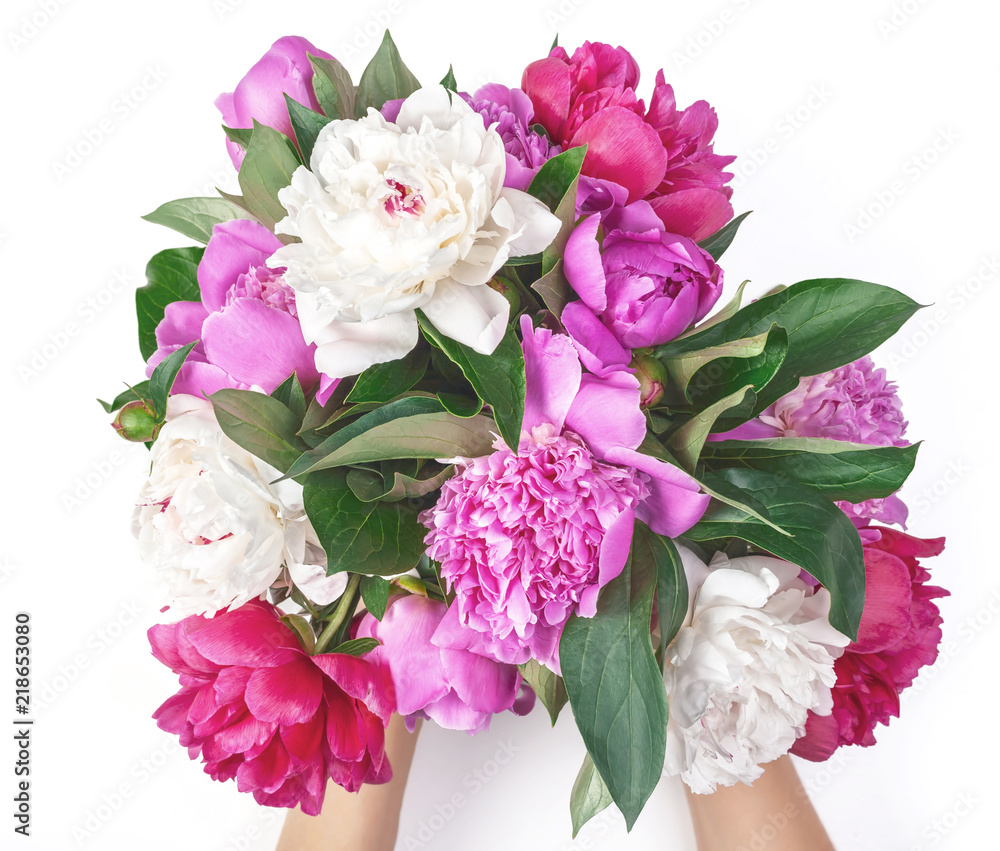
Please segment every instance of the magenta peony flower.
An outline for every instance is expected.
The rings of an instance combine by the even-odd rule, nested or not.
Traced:
[[[294,136],[284,97],[287,93],[293,100],[316,111],[321,111],[312,88],[313,70],[307,55],[330,59],[330,55],[316,48],[306,39],[295,35],[279,38],[264,55],[247,73],[237,85],[234,92],[220,94],[214,103],[222,114],[224,123],[231,128],[252,128],[254,120],[277,130],[294,140]],[[227,147],[234,166],[239,170],[245,153],[237,144],[227,140]]]
[[[853,744],[868,746],[875,744],[874,728],[899,715],[899,694],[912,684],[921,668],[935,661],[941,639],[941,615],[933,600],[949,594],[944,589],[926,584],[930,576],[917,559],[938,555],[944,550],[944,538],[923,540],[888,528],[871,527],[866,531],[877,533],[877,538],[865,535],[866,599],[858,637],[835,664],[837,682],[833,689],[833,713],[827,716],[809,715],[805,735],[796,742],[790,752],[813,761],[827,760],[839,746]]]
[[[635,93],[639,78],[638,66],[626,50],[599,43],[586,42],[570,56],[558,46],[547,57],[530,64],[522,76],[522,88],[532,100],[537,121],[545,127],[552,141],[566,148],[587,144],[589,148],[582,172],[590,181],[581,181],[581,212],[594,211],[614,198],[613,184],[624,188],[628,202],[648,199],[667,230],[699,241],[716,231],[732,217],[731,188],[724,185],[733,175],[722,170],[736,158],[714,154],[712,140],[718,123],[714,110],[702,100],[683,110],[677,110],[674,94],[660,70],[649,111]]]
[[[597,315],[624,348],[633,349],[659,345],[675,338],[705,316],[715,304],[722,292],[723,274],[709,254],[685,237],[667,233],[648,203],[640,201],[602,217],[591,216],[578,225],[569,237],[564,258],[566,278],[582,300],[566,306],[562,319],[572,336],[586,346],[592,322],[581,313],[589,311]],[[598,242],[598,227],[603,223],[605,231],[603,243]]]
[[[236,220],[215,226],[197,273],[203,301],[169,303],[156,332],[158,348],[147,364],[147,376],[165,356],[191,342],[198,341],[178,375],[172,392],[201,396],[225,387],[246,389],[256,385],[269,394],[295,371],[307,391],[320,380],[314,364],[315,346],[304,342],[297,315],[293,290],[282,282],[283,269],[271,270],[264,263],[281,244],[273,234],[259,223],[249,220]],[[321,396],[329,396],[337,382],[324,379]]]
[[[368,656],[384,661],[391,673],[396,695],[396,711],[406,717],[407,726],[412,730],[418,718],[429,718],[445,729],[464,730],[472,735],[487,729],[494,714],[507,710],[523,714],[533,706],[533,693],[525,700],[517,700],[523,679],[516,666],[499,663],[486,655],[480,634],[459,625],[455,608],[425,597],[403,596],[392,600],[381,622],[367,613],[356,629],[356,637],[374,637],[382,643]]]
[[[516,453],[499,441],[492,456],[457,460],[459,472],[444,485],[437,505],[420,517],[430,530],[426,538],[428,556],[440,562],[442,575],[454,593],[459,623],[482,634],[485,651],[499,661],[515,665],[534,658],[558,672],[558,642],[569,615],[594,616],[599,589],[621,573],[627,558],[636,516],[662,535],[679,536],[702,516],[709,498],[691,477],[678,468],[636,451],[647,430],[639,405],[639,381],[622,370],[602,378],[584,374],[570,338],[532,327],[529,317],[521,317],[528,392],[521,441]]]
[[[391,779],[392,772],[384,751],[384,734],[395,703],[389,671],[376,660],[335,653],[307,656],[292,630],[280,620],[279,610],[257,599],[209,619],[197,614],[175,624],[153,626],[148,633],[154,656],[180,676],[181,689],[153,714],[160,728],[178,736],[192,758],[201,756],[206,774],[222,782],[235,777],[239,791],[251,792],[259,804],[280,807],[299,807],[310,816],[320,814],[328,778],[350,791],[357,791],[363,783],[381,784]]]
[[[505,186],[526,191],[532,180],[542,165],[549,159],[560,152],[560,146],[552,144],[543,136],[533,131],[534,113],[531,101],[523,91],[498,84],[487,84],[476,91],[472,97],[464,96],[472,108],[483,116],[487,127],[494,126],[502,138],[507,156],[507,167],[504,182]]]

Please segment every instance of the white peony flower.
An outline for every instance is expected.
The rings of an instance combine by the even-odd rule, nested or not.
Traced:
[[[524,192],[504,187],[506,157],[502,137],[462,100],[438,86],[418,90],[404,101],[394,124],[372,108],[363,120],[333,120],[319,133],[308,167],[300,166],[277,196],[289,215],[276,225],[276,231],[302,240],[278,249],[267,264],[287,268],[283,280],[296,290],[296,307],[306,341],[317,344],[316,367],[330,377],[354,376],[373,364],[401,358],[415,346],[419,335],[414,311],[421,308],[440,332],[484,354],[492,353],[506,332],[509,302],[487,284],[509,257],[541,252],[558,233],[559,221],[543,203]]]
[[[269,485],[282,474],[225,437],[207,400],[180,394],[169,399],[167,420],[151,450],[151,474],[141,490],[132,520],[133,530],[139,541],[141,562],[157,571],[170,599],[170,615],[178,619],[193,614],[212,614],[226,607],[240,605],[265,593],[283,575],[283,565],[292,579],[312,600],[324,606],[339,596],[346,586],[346,575],[325,576],[325,556],[304,510],[301,485],[289,480]]]
[[[850,640],[828,624],[830,596],[824,588],[813,589],[799,579],[799,567],[775,558],[758,556],[731,559],[717,553],[709,568],[688,549],[679,546],[690,588],[689,615],[668,650],[664,674],[669,704],[665,774],[680,775],[695,793],[710,793],[719,785],[749,784],[763,773],[761,765],[784,755],[803,732],[809,710],[824,716],[832,711],[831,688],[835,682],[834,663]]]

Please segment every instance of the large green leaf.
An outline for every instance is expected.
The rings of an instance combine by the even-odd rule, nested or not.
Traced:
[[[305,446],[296,434],[300,421],[288,408],[275,398],[254,391],[233,389],[222,389],[209,396],[220,426],[228,437],[249,452],[282,472],[286,471],[301,454]]]
[[[613,803],[611,794],[596,768],[589,754],[585,754],[583,763],[571,791],[570,807],[574,839],[585,824]]]
[[[413,349],[401,359],[373,365],[360,374],[346,399],[347,403],[387,402],[411,389],[425,374],[429,357],[429,350],[424,343]]]
[[[709,434],[714,430],[717,420],[728,410],[752,402],[754,395],[752,386],[746,385],[696,414],[671,434],[667,445],[688,472],[694,471]]]
[[[891,288],[852,279],[819,279],[800,282],[748,305],[729,318],[693,335],[666,344],[657,350],[657,357],[676,359],[692,352],[763,334],[776,323],[788,334],[788,354],[776,376],[758,396],[751,417],[797,386],[800,377],[816,375],[851,362],[868,353],[893,335],[919,307],[913,300]],[[727,429],[739,424],[735,421],[726,424]]]
[[[420,83],[403,62],[396,46],[387,30],[377,52],[363,73],[358,85],[355,107],[355,118],[365,117],[369,106],[380,110],[387,101],[405,98],[420,88]]]
[[[303,161],[308,165],[317,138],[320,132],[332,120],[325,115],[316,112],[292,99],[289,95],[284,95],[291,123],[300,151]]]
[[[660,631],[660,643],[661,661],[667,647],[676,635],[686,618],[688,606],[688,587],[682,560],[672,540],[653,532],[643,524],[637,522],[632,547],[638,558],[654,564],[656,569],[658,622]]]
[[[158,349],[154,330],[163,318],[166,306],[175,301],[201,301],[201,294],[197,279],[197,269],[205,249],[200,247],[190,247],[164,250],[151,257],[146,269],[147,283],[135,292],[140,352],[145,361]]]
[[[250,218],[249,214],[238,206],[224,198],[200,197],[179,199],[165,203],[152,212],[143,216],[144,220],[170,228],[203,244],[208,244],[214,225],[238,219]]]
[[[621,574],[601,590],[595,618],[570,617],[558,646],[562,673],[574,715],[585,744],[612,797],[624,815],[629,831],[660,778],[666,747],[667,701],[663,679],[652,648],[650,623],[657,582],[656,564],[642,550],[632,553]]]
[[[329,120],[340,119],[353,119],[355,110],[355,89],[349,73],[339,61],[310,55],[309,59],[314,71],[313,80],[313,88],[320,108]]]
[[[425,337],[446,355],[458,367],[480,397],[490,406],[497,428],[508,447],[516,451],[519,444],[524,410],[526,386],[524,359],[520,343],[513,328],[509,327],[503,339],[491,355],[484,355],[440,333],[421,311],[417,311],[420,327]]]
[[[579,178],[587,149],[586,145],[569,149],[546,161],[532,180],[528,188],[528,193],[540,200],[553,212],[557,210],[569,193],[575,186]],[[575,203],[575,193],[573,199]]]
[[[731,244],[741,224],[752,211],[747,211],[735,218],[713,234],[700,241],[698,245],[712,256],[714,260],[718,261]]]
[[[883,447],[814,438],[777,438],[764,440],[710,442],[705,444],[702,459],[711,470],[726,467],[746,467],[789,477],[822,493],[831,499],[855,502],[887,497],[900,489],[914,467],[919,445]]]
[[[307,405],[304,391],[295,372],[271,392],[270,396],[277,400],[290,410],[297,419],[301,422],[307,412]]]
[[[568,698],[562,678],[547,667],[533,659],[518,666],[523,676],[549,714],[552,725],[554,726],[560,712]]]
[[[855,640],[865,600],[865,573],[862,545],[857,531],[847,516],[826,497],[787,477],[758,470],[734,468],[721,469],[716,476],[741,490],[765,506],[772,521],[791,534],[783,535],[736,507],[713,501],[704,517],[684,535],[694,541],[709,541],[733,537],[741,539],[805,569],[828,589],[832,598],[830,621],[833,626]]]
[[[346,480],[346,469],[334,469],[311,474],[306,481],[304,488],[305,509],[327,555],[327,573],[331,574],[348,571],[365,575],[392,576],[411,570],[417,563],[424,550],[423,539],[427,530],[417,521],[417,512],[403,503],[363,502],[354,495]]]
[[[238,175],[239,184],[243,193],[243,200],[247,208],[265,226],[273,230],[275,223],[283,219],[286,213],[278,198],[278,191],[290,185],[293,172],[302,164],[299,155],[290,139],[278,131],[254,121],[253,134]]]
[[[194,341],[181,348],[176,350],[162,360],[154,369],[150,377],[149,386],[150,399],[153,404],[153,408],[157,415],[158,420],[162,422],[166,416],[168,397],[172,389],[177,376],[187,357],[199,341]]]

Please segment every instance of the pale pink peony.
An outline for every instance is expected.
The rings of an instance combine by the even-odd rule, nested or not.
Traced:
[[[154,626],[147,632],[154,656],[180,676],[181,689],[153,713],[160,729],[178,735],[192,758],[201,756],[206,774],[221,782],[236,777],[238,790],[252,793],[259,804],[280,807],[299,807],[308,815],[319,815],[329,778],[349,791],[358,791],[363,783],[386,783],[393,775],[384,750],[384,733],[396,700],[388,670],[376,661],[336,653],[308,656],[292,630],[280,620],[280,612],[268,603],[255,600],[211,618],[192,616],[175,624]]]
[[[835,663],[836,683],[833,689],[833,713],[825,716],[809,714],[805,736],[796,741],[791,753],[813,761],[823,761],[842,745],[875,745],[874,728],[899,715],[901,692],[912,684],[921,668],[936,661],[941,636],[941,615],[933,599],[948,595],[944,589],[926,584],[931,576],[918,560],[943,552],[944,538],[920,539],[892,529],[869,527],[865,536],[866,601],[857,639]]]
[[[709,500],[692,478],[678,468],[636,451],[646,434],[645,419],[639,407],[639,381],[631,374],[617,371],[602,378],[584,374],[570,337],[532,327],[529,317],[522,317],[527,388],[523,431],[517,453],[498,440],[492,456],[456,460],[460,472],[443,486],[438,504],[420,517],[429,529],[427,555],[441,563],[442,575],[454,593],[459,623],[483,634],[484,649],[499,661],[517,665],[533,658],[558,672],[558,643],[564,624],[571,614],[594,616],[599,589],[620,574],[627,559],[636,516],[659,533],[676,537],[700,519]]]

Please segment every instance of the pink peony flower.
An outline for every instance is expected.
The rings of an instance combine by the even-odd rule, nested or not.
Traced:
[[[791,752],[812,761],[826,760],[840,746],[853,744],[868,746],[875,744],[874,728],[899,715],[899,694],[912,684],[921,668],[935,661],[941,639],[941,615],[933,600],[949,594],[944,589],[926,584],[931,576],[917,559],[938,555],[944,550],[944,538],[923,540],[888,528],[871,527],[863,531],[873,533],[865,536],[866,600],[857,641],[848,646],[844,655],[835,663],[836,683],[833,689],[833,713],[823,717],[810,713],[804,737],[797,740]]]
[[[641,201],[603,216],[591,216],[579,224],[568,238],[564,257],[566,278],[582,300],[567,305],[561,318],[572,336],[590,350],[589,340],[593,324],[586,312],[596,314],[624,349],[644,348],[671,341],[708,314],[722,293],[723,273],[708,254],[688,238],[665,232],[662,224],[648,203]],[[598,227],[604,225],[603,243],[598,241]]]
[[[247,73],[237,85],[234,92],[220,94],[214,103],[222,114],[224,123],[230,128],[252,128],[254,120],[281,132],[294,140],[294,135],[284,97],[287,93],[293,100],[316,111],[321,111],[312,88],[313,70],[307,55],[330,59],[330,55],[316,48],[306,39],[295,35],[279,38],[264,55]],[[234,166],[239,170],[245,153],[237,144],[227,140],[227,147]]]
[[[660,70],[649,111],[635,93],[639,78],[638,65],[626,50],[599,43],[586,42],[570,56],[560,46],[553,49],[547,58],[531,63],[522,75],[522,88],[531,99],[537,121],[547,130],[552,141],[566,148],[589,145],[582,172],[590,181],[582,181],[582,213],[614,199],[614,184],[625,189],[627,202],[648,199],[667,230],[699,241],[719,229],[732,217],[731,188],[724,185],[733,175],[722,170],[736,158],[714,154],[712,140],[718,123],[713,109],[702,100],[685,110],[677,110],[672,88],[666,84]]]
[[[384,751],[384,735],[395,701],[389,671],[376,660],[335,653],[307,656],[292,630],[280,620],[280,612],[268,603],[255,600],[209,619],[196,614],[175,624],[154,626],[147,632],[154,656],[180,676],[181,689],[159,707],[153,716],[162,730],[178,735],[192,758],[201,756],[206,774],[221,782],[236,777],[238,790],[252,793],[259,804],[289,808],[299,805],[306,814],[319,815],[329,778],[350,791],[357,791],[363,783],[379,784],[391,780],[392,772]]]
[[[367,613],[356,629],[356,637],[374,637],[382,643],[368,657],[383,660],[390,670],[396,694],[396,711],[406,717],[407,726],[412,730],[418,718],[429,718],[445,729],[461,730],[474,734],[488,729],[493,714],[508,710],[524,715],[533,705],[533,694],[522,700],[517,699],[523,678],[516,667],[499,663],[485,654],[480,634],[459,624],[454,606],[419,596],[402,596],[392,600],[381,622]]]
[[[691,477],[678,468],[636,451],[646,434],[645,419],[639,407],[639,383],[633,375],[619,370],[602,378],[584,374],[570,338],[532,327],[529,317],[521,317],[528,392],[521,441],[516,453],[499,440],[492,456],[456,460],[460,471],[444,485],[437,505],[420,517],[429,530],[427,555],[441,562],[442,575],[455,594],[458,622],[482,634],[485,651],[499,661],[515,665],[534,658],[558,672],[558,642],[569,615],[594,616],[599,589],[620,574],[627,559],[636,516],[662,535],[679,536],[702,516],[709,498]]]
[[[526,191],[540,168],[547,160],[560,152],[560,148],[531,129],[534,122],[534,114],[531,101],[523,91],[498,84],[487,84],[476,91],[472,97],[465,98],[473,109],[483,116],[487,127],[494,126],[504,142],[507,165],[504,181],[505,186]]]
[[[314,364],[315,346],[304,342],[297,314],[294,291],[282,281],[283,269],[271,270],[265,261],[281,244],[271,232],[257,222],[240,219],[216,225],[197,271],[202,302],[179,301],[168,304],[156,332],[158,348],[147,364],[147,376],[164,357],[193,341],[198,341],[178,375],[172,392],[200,396],[220,389],[260,387],[269,394],[295,371],[307,391],[321,380]],[[323,378],[320,396],[329,397],[337,381]]]

